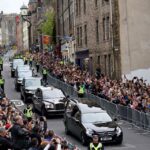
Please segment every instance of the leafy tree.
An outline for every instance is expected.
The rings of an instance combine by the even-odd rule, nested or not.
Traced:
[[[54,40],[55,39],[54,35],[55,37],[54,33],[55,35],[55,14],[53,10],[50,10],[46,12],[45,16],[46,20],[41,26],[42,33],[45,35],[48,35],[53,38],[54,36]]]

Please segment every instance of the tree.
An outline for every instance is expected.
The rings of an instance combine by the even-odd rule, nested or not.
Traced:
[[[55,35],[55,14],[53,10],[51,9],[52,10],[48,10],[45,15],[46,20],[41,26],[42,33],[45,35],[49,35],[52,39],[55,39],[54,35],[55,37],[54,33]]]

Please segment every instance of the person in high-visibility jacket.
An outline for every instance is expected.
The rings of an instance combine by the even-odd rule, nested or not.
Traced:
[[[0,86],[3,90],[4,92],[4,87],[5,81],[2,76],[1,74],[0,76]]]
[[[33,111],[31,106],[30,106],[28,103],[27,108],[25,108],[23,112],[24,112],[24,114],[27,119],[31,119],[33,115]]]
[[[95,133],[92,135],[92,141],[89,145],[88,150],[104,150],[104,146],[103,145],[100,141],[99,135]]]
[[[0,66],[2,72],[3,69],[3,60],[0,56]]]
[[[84,85],[80,85],[79,88],[78,93],[78,97],[82,98],[84,96],[85,90],[85,86]]]
[[[43,79],[44,82],[47,83],[47,75],[48,73],[46,68],[44,67],[42,71]]]

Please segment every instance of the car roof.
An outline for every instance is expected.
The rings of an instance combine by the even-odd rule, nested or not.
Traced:
[[[46,90],[58,89],[52,86],[46,87],[42,86],[37,89],[40,89],[43,91]],[[59,90],[60,90],[60,89],[59,88]]]
[[[106,111],[104,110],[95,102],[86,98],[80,98],[82,99],[75,98],[77,99],[70,99],[71,102],[72,100],[79,109],[81,113],[106,113]]]
[[[43,78],[39,77],[26,77],[23,79],[27,80],[34,79],[40,79],[41,80]]]

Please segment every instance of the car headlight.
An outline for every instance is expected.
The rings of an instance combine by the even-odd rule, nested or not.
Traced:
[[[93,130],[89,128],[86,128],[86,134],[90,136],[92,136],[93,132]]]
[[[118,128],[117,126],[116,131],[117,136],[121,136],[120,135],[122,131],[119,126]]]
[[[45,107],[45,108],[49,109],[47,108],[54,109],[54,104],[45,102],[44,101]]]

